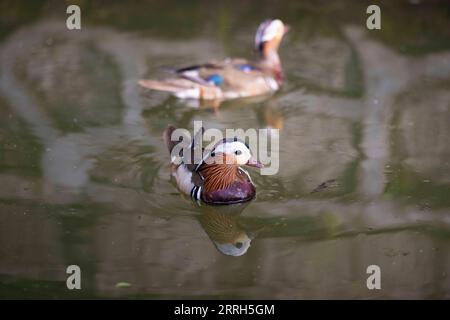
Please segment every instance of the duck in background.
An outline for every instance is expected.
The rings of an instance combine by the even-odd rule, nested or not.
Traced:
[[[183,141],[171,141],[172,133],[177,129],[173,126],[169,125],[164,132],[163,137],[171,155],[171,167],[172,175],[175,179],[178,187],[184,195],[189,195],[194,200],[203,202],[207,204],[214,204],[218,205],[231,204],[245,202],[252,200],[256,194],[255,187],[248,172],[240,167],[244,165],[259,168],[265,167],[259,162],[252,155],[248,145],[236,138],[232,139],[224,139],[218,142],[211,151],[198,161],[194,161],[195,148],[198,144],[198,140],[203,138],[203,129],[197,133],[189,146],[189,150],[188,154],[182,154],[182,148],[180,156],[182,161],[178,164],[174,163],[177,158],[172,152],[176,145]]]
[[[280,19],[264,21],[258,28],[255,39],[255,47],[259,54],[258,60],[253,62],[243,59],[226,59],[222,61],[211,61],[207,63],[171,70],[176,77],[164,80],[139,80],[139,84],[143,87],[155,90],[170,92],[177,97],[183,99],[206,100],[220,102],[226,100],[259,96],[274,93],[282,86],[284,78],[280,58],[278,54],[278,49],[284,35],[290,29]]]

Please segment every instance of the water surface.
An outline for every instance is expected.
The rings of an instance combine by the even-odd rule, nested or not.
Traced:
[[[5,1],[1,3],[0,74],[0,298],[278,298],[301,299],[330,298],[450,298],[450,8],[443,0],[427,4],[393,0],[382,4],[382,31],[370,31],[365,28],[365,3],[360,1],[324,2],[287,1],[282,3],[241,1],[239,6],[221,3],[205,5],[202,1],[153,2],[79,2],[82,9],[82,31],[68,31],[65,26],[65,6],[54,1],[30,2]],[[250,203],[226,209],[197,205],[179,194],[169,175],[169,156],[160,136],[167,123],[192,130],[193,120],[202,120],[207,126],[223,129],[280,127],[280,171],[274,176],[260,176],[257,171],[250,171],[257,188],[257,198]],[[160,66],[181,66],[229,56],[253,57],[253,35],[259,23],[268,17],[280,17],[292,27],[280,50],[287,81],[283,89],[271,98],[225,102],[218,109],[180,101],[165,94],[146,91],[136,86],[136,79],[165,76]],[[82,291],[66,290],[66,266],[78,264],[82,271]],[[382,290],[371,291],[366,288],[366,267],[375,264],[382,270]],[[235,257],[223,254],[219,249],[239,241],[251,243],[244,256]],[[122,281],[131,284],[126,289],[115,286]]]

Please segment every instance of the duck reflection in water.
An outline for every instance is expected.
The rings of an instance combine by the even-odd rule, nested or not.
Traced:
[[[249,203],[248,202],[224,206],[199,206],[201,213],[199,217],[200,224],[216,247],[223,254],[231,256],[241,256],[245,254],[249,248],[253,239],[264,229],[264,227],[252,228],[243,227],[240,223],[240,216]]]

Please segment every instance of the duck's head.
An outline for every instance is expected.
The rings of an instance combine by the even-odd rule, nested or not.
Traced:
[[[231,139],[224,139],[216,145],[210,153],[208,158],[206,162],[210,164],[221,164],[241,166],[245,165],[258,168],[262,168],[265,166],[257,160],[252,154],[250,149],[248,145],[242,141],[236,138]]]
[[[216,241],[214,241],[214,243],[219,251],[226,255],[233,256],[241,256],[245,254],[250,246],[251,242],[251,240],[244,232],[239,238],[235,238],[233,242],[225,243],[220,243]]]
[[[289,26],[285,25],[281,20],[277,19],[269,19],[260,24],[255,37],[255,47],[258,52],[263,56],[267,55],[271,52],[277,52],[280,44],[283,37],[289,30]]]

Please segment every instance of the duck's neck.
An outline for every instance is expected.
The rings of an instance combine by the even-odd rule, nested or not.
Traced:
[[[263,48],[260,55],[260,59],[259,63],[262,69],[269,73],[273,75],[273,76],[277,82],[282,83],[284,78],[281,62],[280,58],[277,51],[275,50],[264,50]]]
[[[229,188],[234,182],[241,179],[240,174],[239,166],[234,164],[206,164],[202,166],[200,172],[204,179],[204,191],[208,192],[225,189]]]

